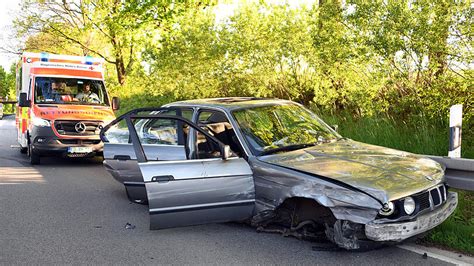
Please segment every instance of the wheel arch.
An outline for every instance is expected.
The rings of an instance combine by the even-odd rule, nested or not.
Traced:
[[[303,220],[311,219],[319,223],[330,222],[334,222],[336,218],[335,217],[331,209],[320,202],[317,199],[305,196],[298,196],[294,195],[285,198],[275,209],[276,212],[284,208],[294,208],[295,214],[299,216],[298,219]]]

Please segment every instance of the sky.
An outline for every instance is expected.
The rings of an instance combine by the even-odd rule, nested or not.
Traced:
[[[6,43],[10,42],[13,33],[12,28],[12,22],[15,16],[19,9],[20,0],[1,0],[0,17],[0,46],[2,46]],[[0,65],[6,70],[10,68],[11,64],[15,63],[18,57],[16,55],[8,54],[0,51]]]

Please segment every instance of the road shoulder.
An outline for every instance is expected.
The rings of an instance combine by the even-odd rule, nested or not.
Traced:
[[[424,256],[425,252],[427,256],[433,258],[449,263],[457,265],[474,265],[474,258],[472,257],[451,251],[443,250],[438,248],[432,247],[428,247],[419,245],[412,243],[404,243],[406,244],[397,245],[397,247],[406,250],[417,253]]]

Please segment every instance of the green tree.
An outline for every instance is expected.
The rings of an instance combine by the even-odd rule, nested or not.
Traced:
[[[9,100],[11,101],[15,99],[15,81],[16,69],[14,63],[10,68],[8,72],[5,71],[3,67],[0,66],[0,98],[4,100]],[[14,109],[12,105],[5,105],[4,108],[4,112],[7,113],[11,113],[15,110]]]
[[[445,115],[450,105],[461,102],[465,104],[466,114],[471,117],[474,100],[472,90],[472,72],[469,65],[473,59],[472,50],[472,36],[468,33],[472,20],[472,12],[469,2],[459,1],[454,2],[438,1],[392,2],[377,1],[369,3],[364,1],[351,1],[349,5],[352,11],[346,16],[347,23],[358,37],[358,44],[366,49],[369,56],[377,63],[370,66],[385,77],[386,81],[379,91],[377,100],[385,111],[406,115],[422,112],[426,115],[439,117]]]
[[[8,90],[7,73],[1,65],[0,68],[0,98],[2,98],[4,99],[7,94],[8,96]]]
[[[19,36],[30,38],[26,43],[24,50],[57,51],[66,51],[73,54],[92,55],[101,57],[115,68],[117,82],[122,85],[125,83],[127,75],[134,69],[139,58],[143,40],[162,30],[163,22],[170,18],[181,9],[181,5],[166,1],[140,0],[129,1],[111,0],[55,1],[41,1],[24,1],[22,9],[26,11],[17,19],[16,25]]]

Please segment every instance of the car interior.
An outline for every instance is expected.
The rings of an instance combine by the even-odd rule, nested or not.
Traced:
[[[205,130],[220,141],[231,148],[233,154],[231,155],[240,157],[242,155],[242,151],[240,146],[236,135],[234,130],[232,126],[228,121],[227,117],[221,112],[217,111],[200,111],[198,121],[198,126]],[[214,158],[220,156],[220,151],[218,145],[212,141],[208,140],[203,134],[198,133],[197,138],[197,153],[199,158]]]

